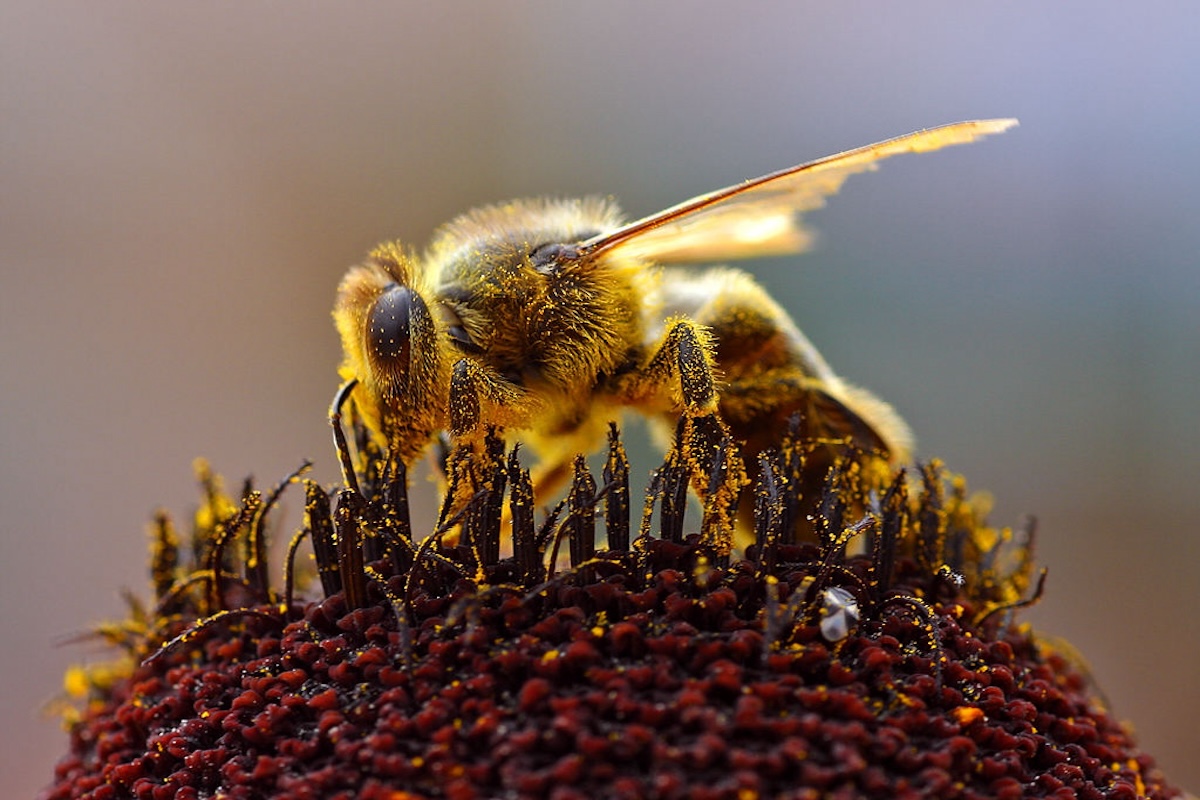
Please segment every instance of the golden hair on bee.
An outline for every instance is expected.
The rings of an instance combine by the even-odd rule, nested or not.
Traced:
[[[458,444],[478,446],[489,427],[528,444],[539,459],[535,484],[542,499],[563,480],[576,454],[595,451],[604,441],[609,421],[632,408],[668,431],[682,418],[691,422],[680,430],[705,430],[736,441],[752,476],[759,452],[776,444],[789,419],[799,416],[801,439],[811,442],[811,482],[818,487],[835,452],[854,451],[866,462],[900,463],[911,457],[912,435],[891,406],[837,376],[783,309],[746,273],[726,267],[701,270],[677,266],[800,252],[812,241],[799,216],[820,206],[851,174],[872,170],[886,157],[969,142],[1011,128],[1015,119],[955,122],[779,171],[698,197],[627,224],[613,202],[601,199],[516,201],[470,210],[439,229],[425,254],[417,256],[398,243],[382,244],[341,280],[334,315],[345,353],[341,375],[356,382],[352,395],[367,424],[384,439],[392,456],[409,466],[443,430]],[[698,442],[691,458],[692,486],[703,499],[710,487],[700,451],[712,443]],[[731,480],[745,485],[745,473],[733,470]]]

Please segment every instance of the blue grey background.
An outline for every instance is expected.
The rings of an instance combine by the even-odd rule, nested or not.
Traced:
[[[420,246],[438,223],[477,203],[533,194],[613,193],[636,216],[746,177],[930,125],[977,117],[1019,116],[1021,128],[972,146],[890,161],[876,174],[853,178],[829,207],[810,217],[823,236],[815,253],[751,265],[838,370],[894,403],[916,430],[921,456],[937,455],[995,497],[994,522],[1012,525],[1026,512],[1040,517],[1039,560],[1051,570],[1046,600],[1025,618],[1080,647],[1112,704],[1176,781],[1199,787],[1200,681],[1198,474],[1200,443],[1200,235],[1197,231],[1200,12],[1193,3],[903,4],[544,3],[359,6],[276,4],[14,3],[0,7],[0,529],[0,627],[5,654],[0,694],[0,770],[10,797],[33,795],[66,745],[55,723],[38,718],[68,663],[104,656],[94,648],[55,644],[101,617],[120,615],[119,586],[145,590],[145,522],[160,503],[185,520],[196,500],[190,460],[204,454],[233,482],[250,472],[266,485],[312,456],[323,480],[336,476],[324,417],[340,352],[327,314],[340,273],[378,240],[398,236]],[[288,532],[298,523],[302,504],[291,497],[282,522]]]

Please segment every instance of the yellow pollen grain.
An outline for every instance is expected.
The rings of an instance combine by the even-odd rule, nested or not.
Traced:
[[[64,689],[69,696],[77,698],[82,698],[87,694],[89,686],[88,674],[86,669],[80,666],[70,666],[64,675]]]
[[[978,721],[984,717],[984,712],[980,709],[975,707],[961,706],[951,710],[951,715],[958,721],[960,725],[968,725]]]
[[[1137,795],[1141,797],[1146,795],[1146,788],[1142,776],[1139,764],[1135,758],[1129,758],[1126,763],[1129,768],[1134,774],[1136,790]]]

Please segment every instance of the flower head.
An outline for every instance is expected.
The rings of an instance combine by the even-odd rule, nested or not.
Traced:
[[[193,528],[188,560],[168,519],[160,516],[151,552],[157,605],[101,632],[126,652],[117,671],[77,670],[73,681],[90,702],[71,726],[71,748],[45,797],[172,798],[664,797],[1170,797],[1175,792],[1100,704],[1078,662],[1012,618],[1042,593],[1046,573],[1035,575],[1032,525],[1015,532],[987,526],[984,505],[937,464],[885,478],[867,476],[853,459],[834,465],[818,502],[805,505],[799,494],[805,447],[790,435],[762,459],[755,491],[754,541],[736,558],[708,515],[689,533],[685,469],[678,444],[654,476],[637,529],[633,529],[626,457],[614,428],[599,484],[580,458],[566,500],[537,523],[529,474],[497,438],[489,438],[467,502],[423,538],[414,535],[407,509],[406,477],[360,427],[349,485],[331,495],[305,480],[306,525],[289,546],[282,591],[267,580],[266,515],[296,474],[267,495],[247,489],[233,502],[204,471],[205,502]],[[295,556],[302,537],[311,537],[322,598],[298,600]],[[452,453],[447,498],[458,492]],[[729,463],[719,453],[711,461],[715,473]]]

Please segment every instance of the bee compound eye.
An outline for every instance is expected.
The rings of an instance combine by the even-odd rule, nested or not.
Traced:
[[[407,364],[411,353],[411,327],[414,316],[420,316],[425,310],[424,304],[419,295],[410,288],[393,284],[374,301],[369,316],[367,335],[368,346],[377,358]]]

